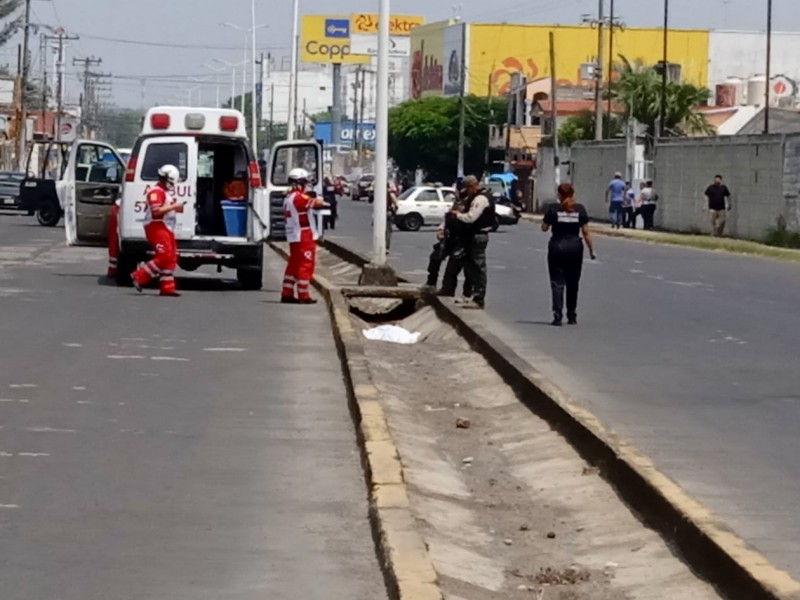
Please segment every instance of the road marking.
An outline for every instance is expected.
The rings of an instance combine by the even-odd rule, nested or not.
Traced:
[[[17,454],[17,456],[22,457],[30,457],[34,458],[45,457],[50,457],[50,453],[40,453],[26,452],[22,452]]]
[[[83,345],[79,343],[62,343],[63,346],[71,348],[79,348],[83,347]]]
[[[9,384],[9,387],[13,389],[34,388],[40,387],[36,384]]]
[[[24,404],[29,403],[29,399],[12,399],[0,398],[0,403],[19,403]]]
[[[73,386],[73,388],[72,389],[76,391],[85,391],[87,388],[83,386]]]
[[[118,360],[142,360],[146,358],[140,355],[107,355],[107,359]]]
[[[92,404],[92,402],[91,401],[87,401],[83,400],[85,401],[77,401],[76,403],[80,405],[85,405]]]
[[[150,360],[157,361],[166,361],[185,362],[189,362],[190,359],[177,357],[159,356],[153,356]]]
[[[124,338],[119,338],[124,341],[139,342],[143,342],[147,341],[146,338],[136,338],[122,337]]]
[[[0,451],[0,458],[9,458],[14,456],[13,453],[9,453],[2,451]]]
[[[71,429],[66,429],[46,427],[30,427],[25,429],[25,431],[37,433],[77,433],[77,430]]]
[[[208,352],[246,352],[246,348],[239,348],[227,347],[229,348],[221,347],[213,347],[209,348],[204,348],[203,351]]]
[[[0,504],[0,509],[15,509],[19,508],[19,505],[13,504]]]

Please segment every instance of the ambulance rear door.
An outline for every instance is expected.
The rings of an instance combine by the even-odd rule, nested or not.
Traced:
[[[322,198],[322,170],[323,166],[322,147],[320,143],[314,140],[298,140],[292,141],[280,142],[274,145],[271,151],[267,169],[266,194],[262,201],[268,203],[269,227],[269,233],[270,239],[279,240],[286,240],[285,219],[283,209],[284,200],[291,187],[287,176],[291,170],[297,168],[302,168],[308,171],[310,176],[309,188]]]
[[[190,240],[194,237],[196,218],[196,190],[198,151],[197,137],[173,135],[147,137],[142,141],[133,166],[132,180],[125,183],[125,201],[122,209],[126,232],[130,231],[127,223],[134,223],[137,229],[143,227],[146,215],[147,202],[146,195],[158,182],[158,170],[165,165],[174,165],[180,171],[180,181],[176,186],[173,194],[178,201],[187,201],[183,213],[176,213],[175,235],[178,240]],[[139,235],[144,235],[143,229]],[[128,169],[132,166],[129,161]]]

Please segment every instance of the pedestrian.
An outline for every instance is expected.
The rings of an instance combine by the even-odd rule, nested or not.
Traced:
[[[286,225],[286,238],[290,246],[290,257],[285,272],[281,299],[281,303],[300,304],[314,304],[318,301],[310,297],[310,285],[314,274],[316,258],[316,247],[319,236],[312,211],[327,207],[324,200],[313,197],[306,192],[310,176],[307,170],[300,168],[290,170],[288,179],[292,187],[284,201],[284,213]],[[295,286],[298,290],[295,298]]]
[[[588,225],[588,215],[583,205],[575,202],[575,190],[571,184],[565,183],[558,187],[559,204],[551,205],[546,212],[541,227],[543,232],[547,232],[552,229],[552,235],[548,247],[548,267],[551,285],[553,317],[552,326],[562,326],[565,290],[566,298],[568,324],[577,325],[577,307],[578,293],[583,261],[584,239],[592,260],[597,259]]]
[[[726,212],[731,210],[732,206],[731,194],[728,188],[723,182],[723,177],[720,175],[716,175],[713,183],[706,189],[705,194],[708,203],[708,207],[712,231],[712,236],[717,237],[723,236],[727,218]]]
[[[119,249],[118,224],[119,213],[121,202],[118,198],[113,205],[109,216],[108,229],[108,258],[107,279],[115,279],[117,276]]]
[[[387,195],[386,230],[385,234],[386,238],[386,252],[388,253],[390,249],[392,236],[394,218],[398,207],[397,195],[395,190],[391,183],[387,183]]]
[[[452,292],[439,292],[444,296],[454,296],[457,285],[457,278],[464,265],[465,243],[468,226],[462,222],[452,213],[452,208],[462,213],[466,208],[466,191],[458,187],[458,196],[451,209],[445,216],[444,221],[436,230],[436,242],[429,257],[427,287],[435,289],[437,285],[442,262],[449,261],[446,270],[445,281],[451,282]],[[463,291],[465,297],[472,297],[472,287],[469,278],[465,275]]]
[[[646,182],[642,181],[639,185],[638,193],[635,193],[634,208],[633,215],[632,228],[636,230],[637,221],[638,217],[643,214],[642,213],[643,200],[642,195],[646,187]]]
[[[176,214],[184,211],[185,201],[177,201],[172,194],[180,178],[180,171],[173,165],[164,165],[158,171],[158,180],[155,186],[148,191],[145,210],[145,224],[144,228],[147,241],[153,247],[155,255],[152,260],[140,266],[132,275],[133,285],[139,293],[153,279],[159,279],[161,296],[175,297],[180,296],[176,288],[174,273],[178,264],[177,244],[173,233],[176,222]]]
[[[659,196],[653,186],[653,181],[649,178],[645,183],[645,185],[640,194],[641,212],[644,223],[643,229],[650,231],[654,230],[654,217],[657,207]]]
[[[330,214],[323,217],[323,230],[332,229],[330,230],[335,230],[338,217],[338,202],[335,183],[329,176],[325,176],[323,183],[323,198],[330,208]]]
[[[485,298],[487,286],[487,272],[486,253],[489,237],[489,232],[494,228],[496,216],[495,204],[491,194],[482,187],[478,178],[473,175],[467,175],[463,181],[466,194],[466,201],[463,211],[456,208],[450,212],[462,223],[468,225],[465,243],[465,253],[464,262],[465,276],[471,282],[472,302],[464,307],[483,309],[485,305]],[[446,271],[443,287],[450,291],[455,292],[455,283]]]
[[[635,228],[635,218],[636,220],[635,212],[636,194],[631,185],[631,182],[627,181],[623,201],[623,227],[628,228]]]
[[[623,218],[623,203],[625,195],[626,183],[623,179],[621,172],[616,172],[606,191],[606,201],[609,205],[609,214],[612,227],[618,229],[622,226]]]

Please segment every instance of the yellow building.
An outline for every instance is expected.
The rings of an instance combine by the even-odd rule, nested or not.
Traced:
[[[467,79],[465,87],[468,93],[481,96],[505,94],[509,90],[512,74],[521,72],[529,81],[550,76],[549,33],[554,32],[557,78],[561,84],[592,86],[592,80],[583,78],[581,66],[593,62],[597,54],[598,31],[588,26],[557,26],[510,24],[458,24],[451,22],[440,22],[419,27],[412,32],[412,89],[415,98],[433,95],[452,95],[458,91],[460,81],[458,68],[463,47],[466,53]],[[698,85],[707,86],[708,79],[709,32],[702,30],[670,30],[669,35],[668,61],[681,66],[683,80]],[[621,54],[632,62],[637,61],[652,65],[662,60],[663,38],[661,29],[626,28],[614,32],[612,55],[617,63]],[[609,55],[609,35],[605,29],[606,61]]]

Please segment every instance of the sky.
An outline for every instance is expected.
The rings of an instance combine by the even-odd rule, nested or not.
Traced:
[[[218,78],[223,101],[230,95],[231,73],[229,67],[216,73],[208,66],[221,68],[215,59],[235,63],[243,60],[244,32],[220,25],[225,21],[247,29],[251,26],[249,0],[32,0],[32,22],[61,27],[81,38],[68,47],[67,100],[76,100],[81,86],[72,59],[92,56],[103,60],[99,69],[112,75],[111,94],[116,105],[136,108],[167,102],[185,103],[190,96],[214,102]],[[458,12],[467,22],[493,22],[559,24],[578,24],[582,14],[597,14],[598,0],[391,0],[393,14],[423,14],[429,22],[449,18]],[[765,30],[767,0],[670,0],[671,25],[682,28]],[[288,63],[291,33],[292,0],[256,0],[256,24],[268,26],[258,30],[258,49]],[[660,26],[663,19],[663,0],[616,0],[616,10],[627,26]],[[300,14],[344,14],[377,10],[378,0],[300,0]],[[795,0],[773,0],[775,30],[800,31],[800,11]],[[16,44],[16,39],[0,49],[0,60],[16,68]],[[38,35],[32,43],[32,67],[34,76],[38,76],[40,60]]]

